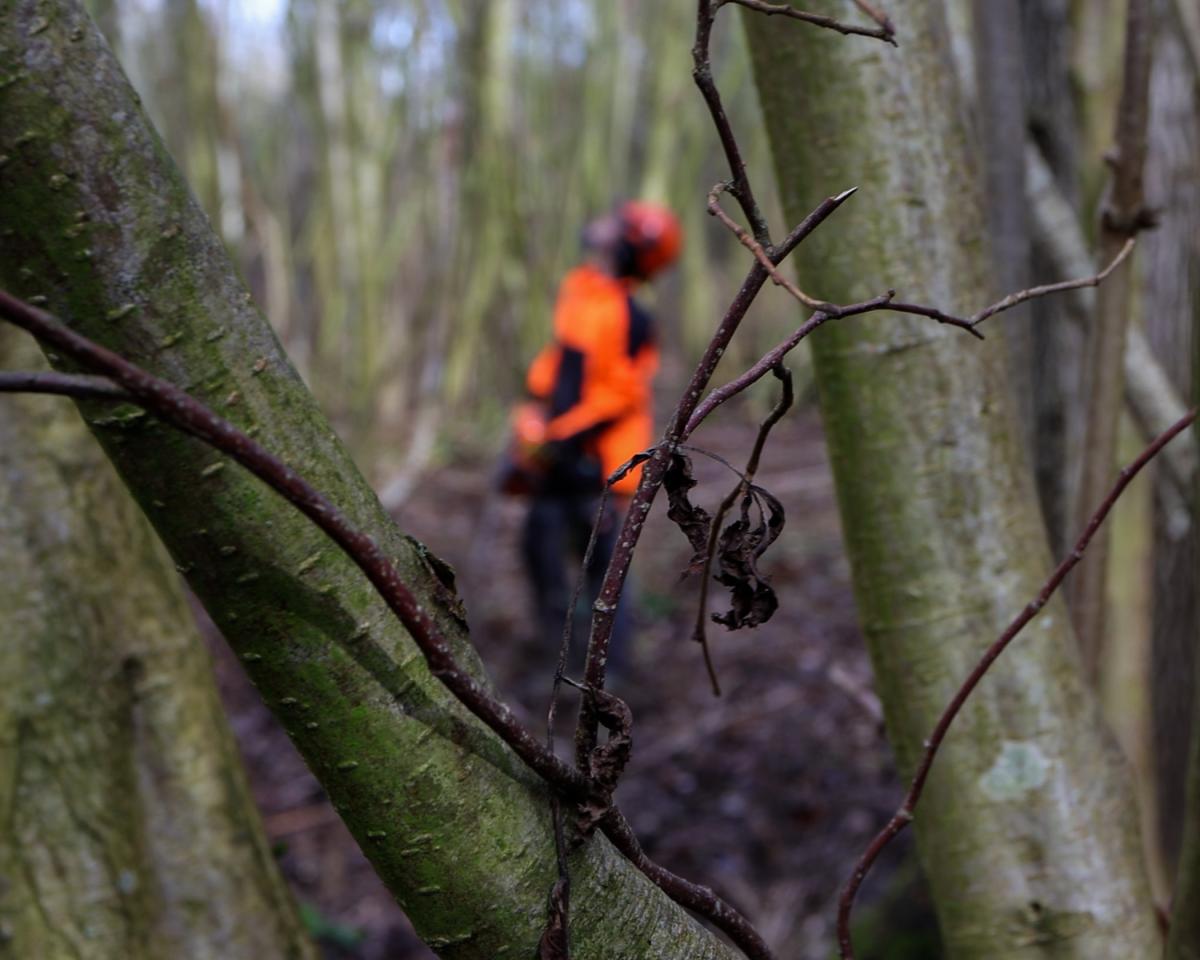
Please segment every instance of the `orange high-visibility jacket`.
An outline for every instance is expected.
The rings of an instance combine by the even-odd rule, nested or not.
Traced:
[[[527,390],[549,406],[546,440],[559,441],[582,437],[585,450],[598,458],[605,478],[636,453],[649,447],[653,440],[651,381],[658,367],[658,351],[651,318],[631,300],[627,284],[589,265],[570,271],[560,288],[553,318],[554,341],[535,358],[527,374]],[[614,492],[632,494],[640,476],[639,467],[614,486]]]

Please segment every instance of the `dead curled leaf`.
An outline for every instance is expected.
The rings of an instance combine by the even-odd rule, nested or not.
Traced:
[[[762,487],[750,484],[741,500],[739,516],[722,530],[716,544],[715,559],[717,570],[714,578],[731,591],[731,608],[723,614],[713,614],[712,619],[732,630],[756,626],[769,620],[779,605],[769,578],[758,570],[758,561],[770,545],[779,537],[785,523],[785,511],[779,500]],[[694,572],[705,568],[713,519],[707,511],[691,502],[689,493],[696,485],[690,458],[676,452],[663,479],[669,502],[668,516],[684,533],[693,549],[688,572]]]
[[[688,492],[698,484],[694,477],[690,458],[677,452],[672,454],[671,461],[664,476],[663,484],[668,496],[668,518],[674,522],[686,536],[694,551],[690,564],[690,568],[698,568],[703,565],[707,549],[712,519],[706,510],[692,504]]]
[[[588,836],[610,810],[611,796],[630,757],[632,748],[632,711],[623,700],[603,690],[593,690],[590,694],[599,723],[608,731],[608,740],[592,749],[589,759],[589,776],[597,791],[598,799],[580,804],[580,830]]]
[[[718,541],[717,556],[718,572],[714,579],[731,590],[731,607],[725,614],[713,614],[712,619],[732,630],[747,627],[754,627],[769,620],[778,607],[778,600],[768,578],[757,569],[758,560],[781,533],[785,519],[784,509],[778,499],[762,488],[752,485],[741,501],[740,515],[723,530]],[[751,506],[757,506],[758,523],[751,522]]]

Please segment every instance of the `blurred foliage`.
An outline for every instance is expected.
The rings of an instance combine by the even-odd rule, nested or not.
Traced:
[[[303,374],[353,446],[386,475],[406,462],[424,463],[447,443],[494,446],[526,363],[546,336],[557,281],[578,254],[578,235],[586,220],[624,197],[641,196],[667,201],[680,212],[688,238],[681,267],[653,293],[663,323],[668,381],[680,379],[678,359],[700,350],[744,270],[749,256],[705,213],[705,195],[724,169],[710,121],[691,79],[692,5],[613,0],[262,0],[105,0],[103,20],[160,130]],[[775,209],[766,149],[739,28],[721,31],[718,78],[770,211]],[[784,299],[768,297],[730,364],[757,354],[778,339],[796,315]]]

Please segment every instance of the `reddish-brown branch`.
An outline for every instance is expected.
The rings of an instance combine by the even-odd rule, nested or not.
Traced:
[[[681,440],[688,438],[717,407],[749,387],[775,368],[798,344],[817,328],[836,317],[819,310],[787,338],[769,351],[742,374],[733,380],[713,390],[696,406],[680,435]],[[885,308],[889,305],[891,292],[885,295],[858,304],[841,307],[838,316],[842,318]]]
[[[693,49],[693,78],[707,105],[728,163],[732,177],[730,191],[741,205],[755,238],[764,246],[771,243],[767,224],[756,200],[747,175],[745,162],[713,77],[709,52],[712,28],[720,3],[713,0],[697,0],[697,25]]]
[[[856,4],[876,22],[877,27],[866,27],[847,24],[830,17],[803,11],[784,3],[770,3],[763,0],[720,0],[720,5],[734,4],[768,16],[780,15],[837,32],[843,35],[857,35],[882,40],[895,46],[894,29],[888,18],[861,0],[855,0]]]
[[[866,15],[879,25],[888,35],[887,39],[894,43],[895,28],[891,19],[884,11],[866,0],[853,0],[856,6]]]
[[[1117,254],[1103,270],[1089,277],[1033,287],[1012,294],[978,312],[969,319],[970,327],[975,327],[992,316],[1012,308],[1029,300],[1057,293],[1088,287],[1098,287],[1131,253],[1137,241],[1131,236],[1123,245]]]
[[[775,285],[781,286],[803,304],[811,309],[823,311],[831,315],[838,315],[840,309],[837,305],[810,297],[780,272],[764,247],[721,208],[719,201],[720,194],[731,187],[728,183],[723,182],[716,185],[710,190],[707,200],[707,209],[710,215],[715,217],[731,231],[743,245],[751,252],[762,267],[767,271]],[[841,203],[854,193],[857,188],[852,188],[832,199]]]
[[[128,401],[132,398],[127,392],[105,377],[66,374],[44,371],[2,371],[0,375],[0,393],[37,393],[69,396],[79,399],[116,401]]]
[[[837,926],[840,956],[843,960],[854,960],[850,931],[850,922],[856,895],[867,873],[882,851],[912,820],[933,763],[951,725],[966,701],[995,661],[1052,596],[1067,575],[1079,562],[1097,531],[1129,483],[1171,440],[1195,421],[1198,410],[1192,409],[1148,445],[1136,459],[1124,468],[1100,505],[1091,516],[1070,554],[1062,561],[1045,582],[1036,596],[1015,618],[986,651],[945,708],[925,744],[923,753],[906,796],[894,815],[872,841],[855,866],[840,895]]]
[[[355,562],[411,635],[424,656],[433,675],[516,752],[526,764],[551,785],[576,801],[589,798],[593,791],[587,777],[549,752],[515,717],[507,706],[496,699],[473,677],[458,665],[439,629],[403,581],[393,565],[370,536],[352,526],[345,516],[326,498],[294,470],[180,388],[145,371],[111,351],[78,334],[48,314],[0,290],[0,315],[86,368],[98,371],[128,393],[130,399],[158,418],[224,452],[291,503],[321,529]]]
[[[602,832],[627,859],[678,904],[707,918],[720,930],[730,937],[750,960],[773,960],[773,955],[760,935],[739,912],[716,895],[710,888],[693,883],[672,873],[651,860],[643,851],[630,825],[620,812],[614,809],[610,811],[601,824]]]

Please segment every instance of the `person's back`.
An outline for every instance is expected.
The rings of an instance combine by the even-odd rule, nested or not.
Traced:
[[[675,261],[681,241],[677,220],[666,209],[653,204],[630,203],[591,223],[583,236],[590,260],[568,273],[560,287],[553,317],[553,339],[530,366],[526,386],[543,411],[537,458],[541,466],[532,484],[531,503],[523,538],[523,553],[532,588],[540,638],[547,644],[561,636],[570,597],[572,557],[582,558],[606,478],[635,454],[653,443],[652,380],[658,365],[657,339],[652,318],[631,296],[635,287]],[[614,485],[610,508],[602,519],[593,561],[587,573],[593,597],[612,553],[619,518],[641,475],[636,469]],[[625,601],[619,613],[609,658],[619,670],[628,653],[629,603]]]

